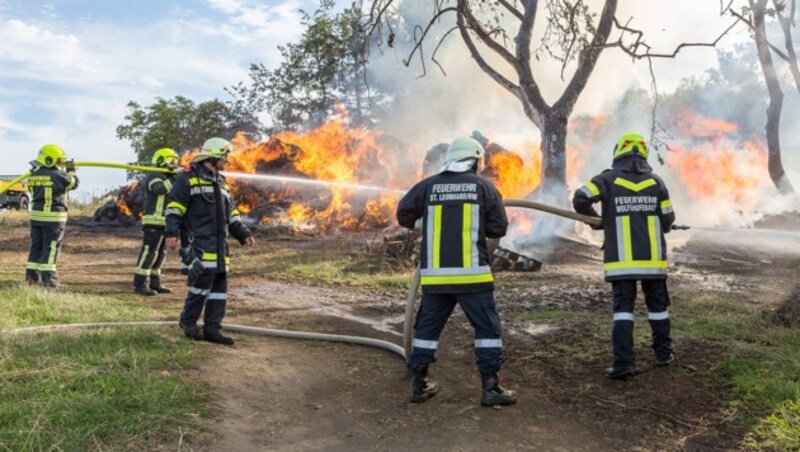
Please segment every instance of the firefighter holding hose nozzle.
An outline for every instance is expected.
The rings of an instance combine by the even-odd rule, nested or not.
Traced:
[[[150,171],[144,180],[145,188],[145,203],[142,218],[143,242],[134,271],[133,288],[134,292],[146,296],[151,296],[161,293],[172,293],[171,289],[164,287],[161,282],[161,268],[166,256],[164,231],[166,224],[165,212],[167,196],[175,181],[176,173],[165,173],[157,171]],[[152,158],[152,164],[159,167],[177,170],[179,155],[171,148],[157,149]]]
[[[167,199],[165,236],[168,249],[177,249],[182,228],[186,229],[193,238],[190,245],[181,249],[181,257],[188,267],[188,293],[180,316],[179,325],[187,337],[194,340],[201,340],[228,345],[234,345],[234,338],[223,335],[221,323],[225,314],[227,297],[228,247],[227,240],[229,233],[244,246],[254,246],[254,239],[250,231],[241,220],[230,194],[230,187],[220,172],[226,168],[228,154],[233,150],[232,144],[221,138],[211,138],[204,143],[200,153],[193,158],[189,171],[180,173]],[[197,321],[204,310],[204,322],[202,330],[198,327]]]
[[[69,191],[78,187],[79,182],[73,162],[67,160],[66,153],[59,146],[48,144],[39,149],[36,159],[30,162],[33,168],[28,179],[28,184],[31,195],[30,207],[31,243],[28,261],[26,265],[26,281],[30,284],[40,284],[45,287],[54,288],[58,286],[56,262],[61,248],[68,214],[67,204]]]
[[[440,173],[418,183],[400,200],[396,214],[399,224],[412,229],[420,221],[422,226],[422,241],[420,259],[422,298],[416,320],[412,349],[407,365],[413,372],[411,403],[423,402],[438,392],[439,386],[428,378],[428,366],[435,361],[439,337],[456,304],[460,305],[475,330],[475,354],[483,385],[481,404],[485,406],[508,405],[517,402],[516,392],[504,389],[500,384],[498,375],[502,361],[501,321],[495,305],[493,278],[490,267],[486,238],[500,238],[506,234],[508,224],[501,195],[489,181],[476,174],[485,151],[477,141],[467,137],[455,139],[447,150],[446,161]]]
[[[628,133],[619,139],[614,149],[612,168],[596,176],[574,193],[573,208],[583,215],[598,216],[592,205],[602,201],[602,225],[596,228],[604,230],[604,266],[605,280],[612,283],[613,309],[613,327],[612,331],[613,363],[605,372],[606,378],[622,379],[636,374],[633,333],[634,329],[634,304],[637,292],[637,281],[641,281],[647,307],[656,367],[666,367],[675,360],[672,345],[670,316],[667,308],[670,303],[666,282],[667,276],[667,258],[665,234],[670,231],[675,219],[667,188],[662,180],[654,174],[647,161],[648,151],[644,138],[640,134]]]

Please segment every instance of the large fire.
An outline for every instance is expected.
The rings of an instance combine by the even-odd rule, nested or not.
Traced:
[[[750,212],[758,203],[758,189],[771,185],[767,169],[767,149],[762,139],[758,137],[740,138],[737,124],[718,119],[704,117],[692,112],[686,111],[672,122],[681,144],[673,146],[673,152],[668,153],[668,161],[672,171],[680,178],[688,193],[694,197],[717,202],[731,202],[738,209]]]

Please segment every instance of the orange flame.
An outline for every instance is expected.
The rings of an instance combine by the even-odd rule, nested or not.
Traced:
[[[127,204],[124,199],[125,195],[131,191],[137,186],[137,182],[131,182],[121,191],[117,198],[116,203],[117,209],[124,215],[130,217],[134,217],[133,213]],[[141,218],[141,213],[139,215]]]

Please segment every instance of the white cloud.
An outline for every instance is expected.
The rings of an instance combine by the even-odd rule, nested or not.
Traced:
[[[4,44],[0,59],[0,134],[4,144],[0,149],[3,164],[0,173],[25,172],[29,161],[41,145],[53,142],[61,145],[77,160],[130,161],[134,156],[128,145],[116,138],[115,129],[124,119],[128,99],[148,106],[157,96],[168,98],[178,95],[185,95],[197,101],[228,97],[223,88],[246,78],[249,65],[255,61],[274,66],[278,58],[277,45],[290,41],[302,31],[298,10],[304,2],[292,0],[268,7],[260,2],[225,0],[210,0],[209,5],[220,14],[201,16],[193,10],[176,8],[159,20],[141,23],[106,22],[95,19],[81,19],[81,27],[74,27],[53,8],[40,11],[36,17],[11,16],[7,9],[0,8],[0,39]],[[91,192],[124,182],[125,174],[119,171],[81,169],[83,192]],[[126,14],[122,5],[119,14]]]

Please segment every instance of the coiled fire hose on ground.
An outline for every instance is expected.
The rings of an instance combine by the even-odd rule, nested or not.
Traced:
[[[403,332],[403,346],[379,339],[356,336],[297,331],[275,329],[229,324],[224,325],[225,330],[247,334],[298,339],[320,340],[370,346],[387,350],[405,359],[410,356],[413,333],[413,318],[417,294],[420,284],[420,272],[417,268],[412,278],[410,288],[406,298]],[[173,321],[144,321],[142,322],[111,322],[53,325],[19,328],[8,330],[10,332],[31,332],[56,330],[95,329],[131,326],[172,326],[177,324]],[[541,211],[593,225],[601,225],[601,220],[595,217],[584,216],[568,210],[537,202],[522,200],[504,200],[505,207],[523,208]],[[167,168],[103,162],[74,162],[75,167],[96,167],[144,171],[175,172]],[[0,188],[0,194],[30,176],[29,172],[19,176],[4,186]]]

